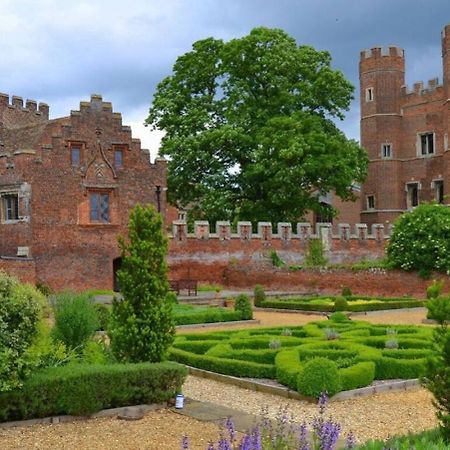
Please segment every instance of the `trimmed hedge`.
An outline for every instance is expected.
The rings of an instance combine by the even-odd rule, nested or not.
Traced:
[[[331,321],[312,322],[302,327],[291,327],[288,334],[282,327],[275,328],[203,333],[194,335],[189,334],[176,337],[175,343],[171,350],[170,357],[179,362],[204,369],[236,376],[259,378],[274,378],[283,384],[305,395],[316,395],[318,377],[304,375],[305,368],[318,359],[325,359],[330,367],[336,368],[336,379],[330,385],[330,394],[337,388],[347,390],[370,385],[374,379],[400,379],[420,377],[424,373],[427,357],[432,354],[431,343],[432,330],[424,327],[374,325],[360,321],[335,322]],[[341,334],[340,340],[326,340],[325,330],[331,327]],[[385,343],[394,338],[399,344],[399,349],[385,349]],[[271,341],[279,341],[280,348],[270,348]]]
[[[242,315],[240,311],[234,311],[223,309],[210,308],[210,310],[195,312],[195,308],[192,313],[190,312],[176,314],[174,315],[175,325],[183,325],[205,323],[211,323],[231,321],[236,321],[243,320]]]
[[[48,369],[35,373],[26,380],[22,388],[0,394],[0,421],[20,420],[66,414],[73,415],[86,415],[94,413],[102,409],[139,404],[157,403],[168,400],[179,392],[187,374],[187,370],[182,366],[169,362],[162,363],[117,364],[109,365],[87,365],[83,364],[71,365]]]
[[[341,297],[326,296],[326,297],[293,298],[287,299],[278,299],[266,300],[259,303],[258,306],[264,308],[291,309],[296,310],[311,311],[328,312],[343,311],[343,306],[340,302]],[[411,298],[393,298],[352,296],[345,299],[347,303],[345,307],[345,311],[352,312],[359,312],[406,308],[423,307],[426,305],[426,300],[419,300]],[[380,303],[351,304],[357,300],[376,300]],[[317,304],[311,302],[322,299],[329,299],[329,304]],[[337,306],[335,301],[338,301]]]

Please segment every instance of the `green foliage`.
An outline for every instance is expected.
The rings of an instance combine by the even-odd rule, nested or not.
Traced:
[[[438,280],[433,280],[432,284],[427,287],[426,292],[426,298],[429,299],[433,299],[439,297],[441,294],[444,286],[444,282],[443,280],[437,281]]]
[[[222,290],[224,288],[220,285],[216,284],[199,284],[197,289],[199,293],[200,292],[218,292]]]
[[[264,289],[262,285],[257,284],[254,288],[254,305],[258,307],[266,300],[266,295]]]
[[[439,204],[421,204],[412,211],[402,214],[396,221],[393,234],[389,242],[387,250],[388,260],[393,266],[407,270],[418,270],[422,276],[429,277],[432,270],[437,270],[448,274],[450,270],[450,210],[447,206]]]
[[[348,298],[346,297],[350,297],[352,296],[352,292],[350,288],[346,286],[342,288],[341,296],[342,294],[342,296]]]
[[[92,414],[102,409],[131,405],[162,402],[170,399],[179,391],[187,374],[187,370],[183,367],[173,363],[166,362],[157,364],[144,363],[138,364],[115,364],[111,365],[75,364],[36,372],[24,383],[23,387],[0,395],[0,421],[13,420],[19,420],[63,414],[82,415]]]
[[[308,243],[308,250],[305,259],[305,263],[307,267],[319,267],[327,265],[327,260],[324,255],[324,251],[323,244],[321,239],[310,239]]]
[[[7,391],[20,386],[29,369],[29,363],[26,353],[37,333],[38,326],[46,301],[45,297],[32,286],[20,284],[17,280],[0,271],[0,392]]]
[[[234,310],[242,315],[241,316],[242,320],[249,320],[253,318],[253,313],[252,306],[250,300],[248,296],[244,294],[241,294],[236,297],[235,302]]]
[[[269,255],[273,266],[277,268],[280,268],[285,266],[285,265],[284,261],[283,261],[275,250],[271,250]]]
[[[333,190],[340,198],[353,198],[351,186],[354,181],[362,181],[366,175],[367,155],[354,140],[349,142],[333,123],[332,117],[343,118],[343,111],[349,109],[353,88],[340,71],[331,69],[331,58],[328,52],[318,51],[309,46],[298,46],[293,38],[281,30],[260,27],[252,30],[249,35],[226,42],[211,38],[195,42],[191,51],[179,57],[175,63],[172,75],[159,82],[146,123],[154,128],[166,131],[161,147],[161,154],[169,157],[168,182],[172,202],[190,206],[190,218],[207,217],[211,220],[235,219],[280,221],[284,220],[297,221],[308,209],[320,210],[319,196],[315,194]]]
[[[364,361],[366,362],[361,362],[342,369],[339,372],[339,374],[342,386],[342,390],[351,390],[370,385],[373,381],[375,377],[375,363],[371,361]]]
[[[53,304],[55,323],[52,333],[54,340],[62,342],[67,349],[81,351],[88,340],[92,337],[99,326],[96,307],[91,298],[85,294],[77,294],[68,291],[60,293],[56,296]]]
[[[337,365],[331,360],[324,358],[314,358],[306,363],[299,374],[297,384],[299,393],[317,398],[324,392],[331,396],[340,391],[342,387],[339,376]]]
[[[53,290],[47,285],[45,283],[37,282],[36,285],[36,289],[45,296],[48,297],[52,294],[53,294]]]
[[[446,322],[450,322],[450,297],[436,297],[429,300],[426,304],[428,310],[427,313],[427,318],[437,321],[440,325],[444,325]]]
[[[336,297],[336,300],[335,298],[334,302],[335,311],[346,311],[348,308],[348,302],[346,298],[344,297]]]
[[[98,304],[95,304],[95,308],[97,315],[98,325],[98,329],[101,330],[105,331],[108,329],[111,313],[110,309],[107,305],[100,304],[96,303]]]
[[[383,258],[383,259],[370,260],[362,261],[355,263],[351,264],[351,269],[355,271],[373,269],[384,269],[388,270],[392,268],[387,259]]]
[[[347,315],[341,312],[336,312],[330,315],[330,321],[338,323],[347,322],[350,320]]]
[[[86,364],[98,365],[111,363],[113,359],[108,346],[107,346],[102,342],[93,341],[91,340],[84,346],[83,351],[81,355],[81,361]]]
[[[150,206],[144,208],[138,204],[130,213],[128,232],[128,242],[123,238],[119,239],[123,264],[118,272],[118,278],[124,300],[114,299],[109,330],[112,351],[118,361],[137,362],[145,361],[156,362],[163,360],[168,348],[172,342],[175,330],[172,312],[172,303],[167,301],[168,285],[165,257],[167,252],[167,240],[163,232],[161,216]]]
[[[198,324],[203,323],[208,323],[232,321],[237,321],[242,319],[240,311],[232,311],[226,308],[210,307],[196,307],[189,305],[176,305],[174,308],[174,318],[176,325]]]

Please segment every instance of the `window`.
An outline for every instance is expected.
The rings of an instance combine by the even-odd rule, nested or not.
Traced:
[[[186,221],[186,212],[184,211],[178,211],[178,220],[182,221]]]
[[[373,195],[369,195],[366,197],[367,205],[367,209],[370,210],[375,209],[375,196]]]
[[[370,87],[366,89],[365,94],[366,102],[373,101],[374,97],[374,89],[371,87]]]
[[[2,221],[13,221],[19,219],[19,205],[18,194],[5,194],[1,196],[2,204]]]
[[[406,190],[407,192],[407,208],[409,209],[418,206],[419,202],[419,187],[418,183],[409,183]]]
[[[420,155],[424,156],[425,155],[434,154],[434,133],[426,133],[419,135],[419,143]]]
[[[123,150],[121,149],[115,149],[114,152],[114,164],[115,168],[122,168],[123,166]]]
[[[71,162],[72,166],[78,166],[80,165],[81,157],[81,151],[80,147],[71,147]]]
[[[109,193],[91,192],[90,195],[90,222],[110,223],[110,211],[109,206],[110,204]]]
[[[382,144],[381,154],[382,158],[386,158],[385,159],[393,157],[392,156],[392,144],[388,143],[384,143],[386,144]]]
[[[442,204],[444,201],[444,185],[443,180],[435,180],[433,182],[435,194],[435,198],[436,202]]]

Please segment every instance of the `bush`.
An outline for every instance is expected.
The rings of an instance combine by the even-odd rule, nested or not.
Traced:
[[[99,325],[96,308],[90,296],[85,294],[76,294],[69,292],[64,292],[57,295],[53,304],[55,320],[55,324],[52,333],[54,339],[63,343],[68,350],[76,349],[81,352],[83,347],[89,339],[93,336]]]
[[[26,353],[37,333],[38,327],[46,301],[45,297],[32,286],[20,284],[17,280],[0,271],[0,392],[9,390],[19,386],[27,374],[29,367],[29,362],[26,357]]]
[[[433,280],[432,284],[427,287],[426,292],[426,298],[428,299],[432,299],[436,298],[440,296],[442,292],[444,284],[444,280],[436,281],[438,280]]]
[[[350,288],[348,287],[343,287],[342,290],[341,295],[344,297],[350,297],[352,296],[352,292]]]
[[[278,254],[275,250],[271,250],[270,253],[270,258],[273,266],[277,268],[280,268],[285,266],[285,265],[284,261],[280,258]]]
[[[325,358],[314,358],[306,363],[303,367],[298,377],[297,385],[299,393],[317,398],[325,391],[330,397],[340,391],[342,387],[337,366],[333,361]]]
[[[447,273],[450,269],[450,210],[447,206],[439,204],[421,204],[412,211],[402,214],[395,223],[394,230],[387,249],[388,260],[393,266],[407,270],[418,270],[425,274],[435,270]]]
[[[266,299],[266,295],[263,286],[259,285],[255,285],[254,290],[254,305],[256,306],[260,306]]]
[[[111,349],[118,361],[139,362],[145,361],[156,362],[163,360],[167,351],[173,340],[175,329],[172,311],[172,303],[167,300],[168,289],[166,257],[167,251],[167,240],[163,232],[162,217],[150,206],[144,208],[138,205],[131,211],[128,228],[128,243],[123,238],[119,238],[119,245],[121,249],[122,265],[117,275],[123,297],[123,300],[114,299],[110,324],[108,332],[111,342]]]
[[[106,331],[108,328],[111,314],[110,309],[106,305],[100,304],[95,304],[96,313],[97,313],[98,326],[98,330]]]
[[[351,390],[370,385],[373,381],[375,377],[375,363],[371,361],[367,361],[358,363],[347,368],[340,369],[339,372],[340,377],[342,386],[342,390]]]
[[[31,376],[24,384],[22,389],[0,394],[0,421],[20,420],[64,414],[81,415],[91,414],[103,409],[131,405],[160,402],[168,400],[174,396],[180,389],[187,374],[187,370],[177,364],[167,362],[158,364],[143,363],[137,364],[91,365],[80,364],[72,365],[40,371]]]
[[[243,320],[249,320],[253,318],[253,312],[251,303],[247,295],[243,294],[241,294],[236,297],[234,309],[236,312],[240,313],[242,321]]]
[[[427,301],[427,318],[434,320],[436,320],[439,324],[443,325],[446,321],[450,321],[450,297],[437,297]]]
[[[329,319],[333,322],[340,323],[348,322],[350,321],[349,317],[345,314],[341,312],[336,312],[332,314],[331,315]]]
[[[348,303],[346,298],[344,297],[336,297],[334,304],[335,311],[346,311],[348,308]]]
[[[321,238],[317,239],[310,239],[308,243],[308,250],[305,259],[305,263],[307,267],[319,267],[327,265],[327,260],[324,255],[324,250]]]
[[[239,312],[216,308],[211,307],[206,311],[202,311],[196,312],[194,309],[192,312],[179,314],[175,314],[175,321],[176,325],[182,325],[219,322],[234,321],[241,320],[241,313]]]

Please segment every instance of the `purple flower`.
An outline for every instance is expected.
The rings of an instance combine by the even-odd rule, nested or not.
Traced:
[[[249,434],[245,434],[245,435],[242,439],[239,445],[239,450],[253,450],[252,441],[252,439],[250,435]]]
[[[188,437],[187,435],[183,435],[181,445],[181,450],[189,450],[189,444]]]
[[[307,432],[308,434],[307,426],[305,422],[303,422],[300,426],[299,430],[298,439],[298,450],[310,450],[310,446],[308,441]]]
[[[258,426],[254,428],[252,434],[252,450],[262,450],[262,445],[261,432],[259,427]]]
[[[316,435],[319,445],[320,450],[333,450],[339,438],[341,428],[339,424],[331,421],[325,421],[319,429],[314,431]]]
[[[356,447],[356,438],[352,431],[349,431],[351,432],[347,435],[345,443],[345,449],[352,449]]]
[[[232,443],[222,435],[219,440],[217,449],[220,450],[233,450],[232,445]]]
[[[228,430],[230,442],[234,442],[236,437],[236,433],[235,429],[234,424],[231,417],[228,417],[225,424],[226,429]]]
[[[322,392],[319,397],[318,403],[319,407],[319,412],[320,414],[324,414],[326,407],[328,403],[329,398],[328,397],[327,392]]]

